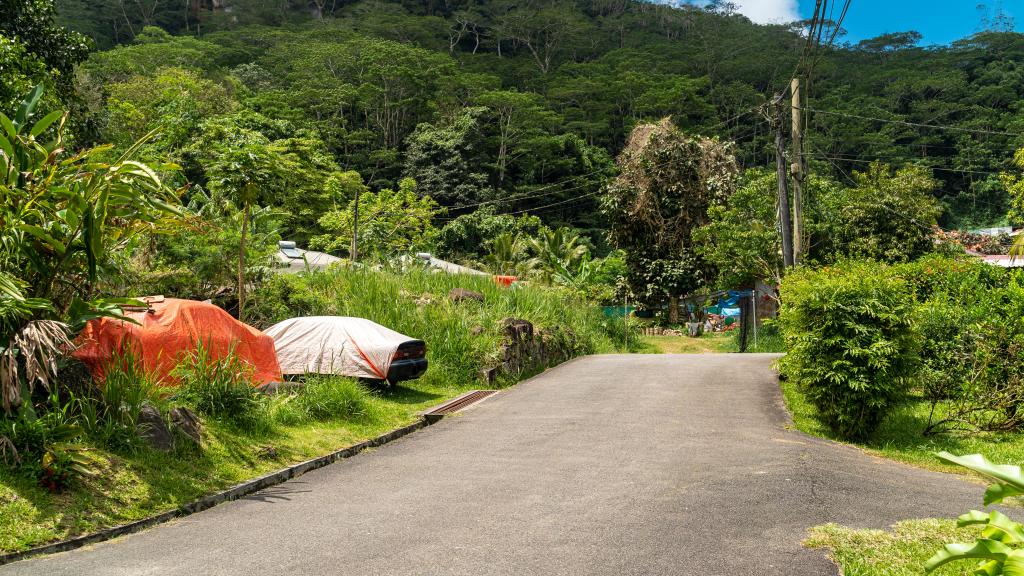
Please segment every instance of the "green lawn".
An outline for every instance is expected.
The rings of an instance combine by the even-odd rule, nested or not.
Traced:
[[[697,338],[685,336],[641,336],[641,343],[646,344],[647,348],[642,351],[646,352],[665,354],[689,354],[722,353],[732,351],[733,345],[733,337],[727,333],[707,333]]]
[[[841,567],[843,576],[899,576],[924,575],[923,563],[948,542],[973,542],[979,532],[977,527],[958,529],[954,520],[923,519],[899,522],[889,530],[857,530],[831,524],[813,528],[804,543],[806,547],[829,549],[831,558]],[[946,565],[931,573],[936,576],[965,576],[971,574],[976,562],[966,561]]]
[[[81,482],[69,493],[55,495],[37,486],[35,482],[0,468],[0,552],[16,551],[139,519],[168,510],[254,477],[352,445],[415,421],[418,412],[458,395],[469,388],[442,387],[414,381],[389,390],[378,390],[372,394],[366,415],[355,419],[279,427],[271,435],[257,436],[208,420],[203,450],[185,449],[170,453],[161,453],[146,449],[134,455],[116,454],[96,449],[88,453],[100,474]]]
[[[738,329],[727,332],[705,333],[696,339],[686,336],[641,336],[642,347],[636,351],[647,353],[684,354],[727,353],[739,351],[739,345],[737,340],[739,333]],[[783,342],[775,327],[767,324],[760,329],[756,343],[752,335],[748,344],[747,352],[753,353],[764,352],[784,352]]]

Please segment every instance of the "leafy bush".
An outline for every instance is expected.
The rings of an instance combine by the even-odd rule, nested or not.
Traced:
[[[36,480],[51,492],[60,492],[67,488],[77,477],[92,474],[82,454],[82,449],[77,443],[83,432],[75,422],[75,402],[62,403],[55,393],[49,397],[46,405],[39,406],[40,414],[28,403],[23,404],[15,415],[0,416],[0,462]]]
[[[1018,409],[1024,401],[1024,364],[1021,354],[1024,349],[1024,287],[1020,273],[991,266],[970,258],[932,256],[894,267],[894,272],[906,279],[918,301],[914,319],[919,333],[922,364],[918,385],[925,399],[931,403],[930,418],[924,434],[953,430],[972,432],[982,430],[1018,430],[1024,426],[1024,412]]]
[[[823,421],[840,437],[851,439],[864,438],[872,432],[893,404],[906,393],[918,362],[917,335],[913,328],[913,301],[905,281],[893,276],[890,268],[872,263],[849,263],[820,270],[799,270],[787,276],[781,287],[782,309],[780,319],[789,353],[779,362],[783,374],[798,383],[818,410]]]
[[[915,314],[915,321],[921,341],[920,353],[922,364],[919,381],[925,398],[934,404],[957,396],[963,383],[969,378],[971,356],[976,342],[976,332],[972,330],[967,311],[944,295],[918,305]]]
[[[193,407],[200,414],[232,423],[254,432],[265,432],[272,428],[272,423],[263,405],[261,394],[252,385],[252,369],[232,353],[217,359],[204,344],[198,342],[195,350],[186,355],[172,373],[180,380],[180,387],[176,399]]]

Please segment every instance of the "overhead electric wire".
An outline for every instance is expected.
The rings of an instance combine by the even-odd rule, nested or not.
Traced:
[[[830,156],[818,153],[819,154],[808,154],[809,157],[833,161],[839,161],[869,164],[878,161],[900,161],[924,168],[945,172],[993,175],[999,175],[1003,172],[995,171],[988,171],[950,168],[946,167],[915,164],[913,160],[893,157],[879,157],[873,160],[852,157],[836,156]]]
[[[449,211],[454,211],[477,207],[490,204],[519,202],[549,196],[555,194],[569,192],[590,186],[593,182],[588,182],[567,189],[559,188],[561,186],[579,180],[601,174],[603,169],[570,177],[558,182],[543,185],[533,190],[529,194],[517,197],[499,198],[456,206],[444,207]],[[702,131],[710,131],[726,125],[744,116],[760,109],[764,104],[758,104],[713,125],[702,128]],[[439,218],[438,221],[449,221],[455,218]],[[551,190],[542,194],[534,194],[542,190]],[[575,199],[584,198],[590,195],[584,195]],[[525,209],[529,211],[534,209]],[[504,213],[495,215],[504,215]]]
[[[978,134],[993,135],[1001,135],[1017,137],[1024,137],[1024,133],[1019,133],[980,129],[974,129],[955,126],[919,123],[901,120],[879,118],[857,114],[825,110],[805,106],[798,109],[814,113],[844,117],[916,127]]]
[[[831,164],[853,184],[857,184],[849,176],[846,172],[841,169],[836,163],[836,161],[845,162],[852,162],[864,164],[869,164],[875,161],[862,159],[821,155],[809,155],[814,158],[827,161]],[[913,164],[912,165],[930,170],[953,173],[973,173],[991,175],[1000,175],[1001,172],[980,171],[938,167],[924,166]],[[1006,206],[975,198],[972,198],[971,202],[984,204],[996,208],[1005,210]],[[879,159],[882,160],[902,160],[897,158]]]
[[[922,223],[915,218],[901,213],[879,202],[871,203],[871,205],[882,208],[895,215],[905,219],[927,231],[932,232],[934,227],[944,232],[952,232],[949,230],[943,229],[937,224],[933,227]],[[840,167],[833,162],[833,166],[853,185],[857,187],[858,183],[853,178]]]

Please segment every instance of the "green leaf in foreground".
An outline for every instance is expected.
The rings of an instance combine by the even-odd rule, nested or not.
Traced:
[[[993,464],[980,454],[975,454],[964,456],[958,456],[944,451],[935,455],[941,460],[957,465],[965,467],[997,481],[987,489],[984,498],[984,506],[999,502],[1008,497],[1024,494],[1024,477],[1019,466],[1013,465],[1001,465]]]
[[[1024,543],[1024,526],[997,511],[989,512],[972,511],[958,518],[958,526],[962,527],[974,525],[984,526],[980,537],[973,544],[965,543],[947,544],[923,565],[928,573],[945,564],[956,561],[973,559],[981,561],[973,573],[977,575],[995,576],[1000,575],[1024,576],[1024,550],[1009,545]],[[1024,493],[1024,477],[1019,466],[993,464],[980,454],[958,456],[945,451],[936,454],[941,460],[965,467],[997,481],[987,489],[984,498],[985,505],[1002,501],[1006,497]]]

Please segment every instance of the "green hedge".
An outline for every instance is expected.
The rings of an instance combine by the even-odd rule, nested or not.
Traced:
[[[787,276],[779,291],[783,304],[780,319],[788,353],[779,363],[782,374],[799,384],[809,399],[817,408],[822,419],[838,436],[849,439],[860,439],[869,435],[889,410],[906,392],[919,362],[919,339],[913,323],[914,307],[912,289],[891,267],[870,262],[849,262],[819,270],[799,269]]]

